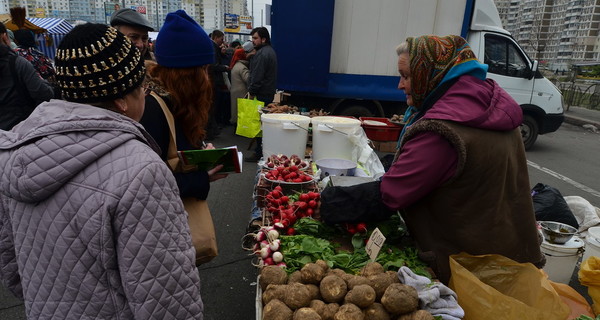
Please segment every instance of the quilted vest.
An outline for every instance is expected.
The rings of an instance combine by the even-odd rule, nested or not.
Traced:
[[[420,132],[431,131],[441,134],[456,148],[458,155],[458,164],[455,176],[424,198],[404,210],[403,215],[410,233],[417,243],[423,259],[429,262],[439,280],[447,284],[450,278],[449,255],[464,252],[475,255],[486,254],[500,254],[519,262],[531,262],[539,267],[543,266],[545,259],[540,250],[540,239],[536,227],[535,216],[532,201],[525,153],[519,129],[504,132],[479,129],[465,126],[449,121],[422,119],[413,125],[404,138],[404,143]]]

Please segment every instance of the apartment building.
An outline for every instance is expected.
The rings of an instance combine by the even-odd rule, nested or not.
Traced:
[[[600,40],[599,36],[600,22],[600,0],[495,0],[504,26],[515,38],[531,58],[536,59],[544,66],[551,70],[569,70],[572,63],[586,61],[600,61]]]
[[[26,7],[28,17],[47,17],[62,18],[74,23],[81,21],[99,23],[108,23],[110,16],[116,9],[125,8],[132,8],[144,14],[158,31],[162,25],[167,13],[183,9],[209,32],[215,29],[224,29],[224,13],[231,13],[242,15],[248,15],[246,0],[0,0],[0,13],[8,13],[10,7]]]

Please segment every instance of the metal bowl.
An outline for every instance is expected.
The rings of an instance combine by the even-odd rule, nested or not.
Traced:
[[[577,231],[577,229],[569,225],[562,223],[550,221],[541,221],[540,224],[542,229],[542,233],[546,241],[556,244],[563,244],[570,240]]]

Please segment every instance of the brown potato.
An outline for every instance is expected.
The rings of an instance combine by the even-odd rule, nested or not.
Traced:
[[[287,283],[289,284],[294,283],[302,283],[301,274],[302,273],[298,270],[299,271],[294,271],[293,273],[289,275]]]
[[[377,262],[370,262],[361,270],[360,275],[367,277],[385,272],[385,271],[382,265]]]
[[[364,320],[364,315],[362,311],[359,307],[355,305],[350,303],[345,303],[347,304],[342,305],[334,316],[334,320]]]
[[[367,277],[370,281],[372,286],[376,293],[376,301],[380,301],[382,296],[389,285],[393,283],[391,278],[390,277],[387,273],[382,273],[374,275]]]
[[[398,276],[397,272],[393,271],[386,271],[386,274],[388,274],[392,280],[392,283],[400,283],[400,280]]]
[[[424,310],[418,310],[411,313],[399,316],[397,320],[434,320],[435,318],[428,312]]]
[[[368,285],[357,285],[347,293],[344,299],[345,303],[351,303],[361,308],[365,308],[373,304],[376,298],[376,294],[374,289]]]
[[[303,266],[301,270],[302,282],[306,284],[319,284],[325,275],[323,268],[319,265],[314,263],[308,263]]]
[[[306,284],[307,288],[309,289],[311,300],[317,299],[321,300],[320,287],[314,284]]]
[[[263,293],[262,296],[263,305],[264,305],[268,304],[271,300],[275,299],[279,299],[279,300],[283,299],[284,295],[286,294],[286,290],[284,289],[288,286],[284,285],[278,285],[270,284]]]
[[[283,302],[277,299],[272,299],[263,309],[263,319],[268,320],[292,320],[293,313],[291,309],[286,306]]]
[[[379,303],[373,303],[372,305],[363,310],[363,312],[365,316],[365,320],[391,320],[390,316],[383,306]]]
[[[287,284],[287,274],[283,268],[276,266],[263,266],[260,273],[259,283],[263,291],[265,290],[268,284]]]
[[[321,316],[314,310],[310,308],[305,307],[299,309],[294,312],[293,316],[293,320],[322,320]]]
[[[325,313],[326,305],[322,300],[312,300],[310,303],[309,307],[314,310],[323,318],[323,314]]]
[[[349,290],[353,289],[355,286],[360,285],[367,285],[372,286],[372,285],[371,281],[367,278],[362,276],[351,275],[353,276],[345,278]]]
[[[416,310],[418,306],[418,295],[416,289],[410,286],[405,285],[400,283],[392,283],[386,290],[384,294],[381,299],[382,304],[388,312],[395,315],[409,313]]]
[[[329,270],[329,266],[325,260],[319,259],[314,263],[322,267],[323,270],[326,274]]]
[[[340,307],[338,303],[330,303],[325,305],[324,313],[322,316],[322,320],[333,320],[335,315],[339,309]]]
[[[285,295],[283,300],[287,306],[293,310],[295,310],[303,307],[307,307],[310,303],[311,299],[310,295],[310,291],[307,286],[302,284],[296,283],[291,284],[287,285],[287,291]]]
[[[321,296],[325,302],[329,302],[329,303],[342,301],[347,292],[347,286],[345,281],[339,277],[335,275],[329,275],[324,278],[321,282],[319,287]]]
[[[326,275],[336,275],[343,278],[347,273],[344,270],[337,268],[333,269],[329,269]]]

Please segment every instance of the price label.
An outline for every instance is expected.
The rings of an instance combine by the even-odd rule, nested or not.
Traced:
[[[377,227],[372,233],[365,248],[366,251],[372,261],[375,261],[386,239],[386,238]]]

